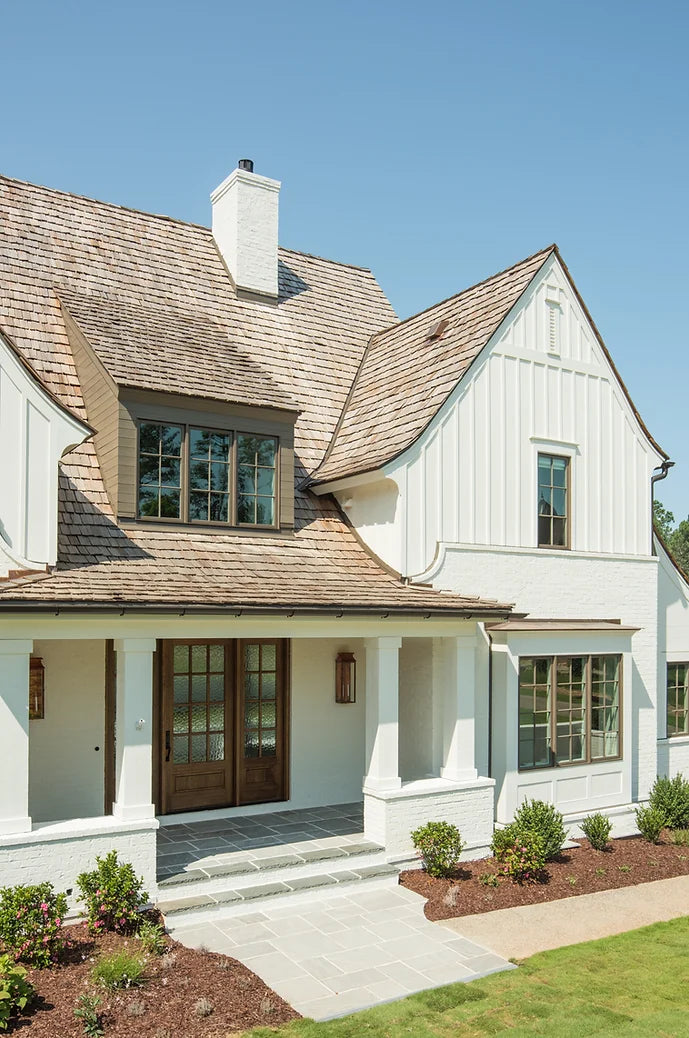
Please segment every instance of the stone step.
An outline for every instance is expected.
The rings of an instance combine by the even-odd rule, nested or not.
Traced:
[[[243,856],[235,860],[230,856],[225,863],[197,864],[186,870],[160,880],[158,884],[159,894],[167,899],[171,899],[224,889],[229,883],[234,888],[283,878],[292,873],[301,876],[323,872],[330,872],[343,866],[347,869],[385,860],[383,847],[369,841],[362,840],[323,848],[315,847],[292,852],[276,850],[276,853],[253,857]]]
[[[248,910],[259,911],[261,903],[268,901],[272,904],[278,899],[289,896],[306,895],[315,890],[322,892],[323,888],[346,886],[373,881],[398,879],[399,871],[397,867],[384,861],[380,861],[374,864],[366,865],[357,864],[352,869],[322,870],[314,874],[298,875],[283,873],[284,879],[239,886],[230,884],[220,890],[201,892],[158,901],[156,906],[165,918],[167,924],[177,926],[212,917],[220,913],[229,914],[227,910],[233,910],[233,914]]]

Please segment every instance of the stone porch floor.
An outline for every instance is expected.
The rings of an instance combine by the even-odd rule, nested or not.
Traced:
[[[157,880],[168,880],[181,873],[226,867],[246,861],[303,854],[333,847],[363,842],[363,804],[357,803],[316,808],[277,811],[261,814],[180,823],[162,822],[157,838]]]

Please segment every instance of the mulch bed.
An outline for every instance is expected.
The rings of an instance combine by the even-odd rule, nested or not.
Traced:
[[[426,897],[425,914],[430,921],[488,912],[499,909],[539,903],[689,874],[689,848],[673,845],[665,833],[660,844],[654,845],[637,836],[613,840],[606,851],[594,851],[586,840],[580,840],[576,848],[563,850],[558,858],[546,864],[547,874],[542,882],[519,884],[500,874],[500,867],[494,858],[462,863],[452,879],[434,879],[421,870],[410,870],[401,873],[400,884]],[[500,875],[498,887],[487,886],[478,878],[487,874]]]
[[[74,1009],[81,993],[100,996],[106,1038],[225,1038],[230,1033],[261,1026],[275,1026],[299,1017],[296,1012],[241,963],[224,955],[189,949],[167,937],[167,954],[148,957],[143,986],[113,992],[103,990],[89,976],[98,957],[124,950],[140,954],[141,946],[136,938],[107,934],[92,938],[84,925],[65,927],[65,936],[74,943],[62,964],[49,969],[29,971],[28,977],[40,997],[27,1014],[13,1020],[9,1034],[28,1034],[33,1038],[84,1038],[83,1023],[74,1017]],[[197,1003],[207,998],[213,1011],[207,1016],[198,1016]]]

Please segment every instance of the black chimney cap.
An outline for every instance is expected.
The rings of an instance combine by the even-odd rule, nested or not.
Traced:
[[[254,173],[254,164],[253,160],[249,159],[240,159],[238,163],[238,168],[245,171]]]

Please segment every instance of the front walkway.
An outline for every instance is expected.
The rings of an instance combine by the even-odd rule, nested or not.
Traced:
[[[507,958],[523,959],[539,952],[610,936],[689,914],[689,875],[537,904],[498,910],[484,914],[444,920],[441,925],[450,932],[478,942]]]
[[[157,840],[157,872],[159,881],[186,871],[230,865],[252,858],[258,858],[274,853],[293,854],[307,844],[311,849],[328,846],[334,842],[363,842],[363,804],[356,803],[296,810],[287,810],[181,823],[162,819]]]
[[[376,889],[352,890],[344,896],[313,895],[297,904],[263,907],[261,911],[189,926],[171,927],[172,936],[183,944],[223,953],[244,963],[302,1015],[322,1020],[350,1013],[423,990],[454,982],[474,980],[486,974],[514,967],[504,959],[434,923],[425,920],[423,897],[401,887],[381,886]]]

